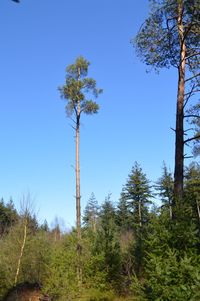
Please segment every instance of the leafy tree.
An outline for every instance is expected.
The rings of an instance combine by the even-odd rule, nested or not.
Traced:
[[[172,66],[178,69],[178,88],[176,109],[175,150],[174,192],[175,196],[174,201],[182,200],[183,194],[183,176],[184,154],[184,144],[197,138],[197,136],[187,138],[184,142],[184,117],[185,107],[190,98],[199,90],[199,85],[200,49],[200,33],[199,18],[200,4],[199,0],[150,0],[151,6],[150,16],[146,19],[134,42],[138,56],[148,65],[158,69],[165,67],[168,68]]]
[[[72,300],[77,296],[78,292],[76,277],[76,262],[77,258],[76,249],[76,240],[75,233],[73,233],[62,236],[60,240],[55,242],[54,240],[51,242],[50,251],[49,263],[46,270],[45,276],[43,280],[43,291],[54,299],[61,300]]]

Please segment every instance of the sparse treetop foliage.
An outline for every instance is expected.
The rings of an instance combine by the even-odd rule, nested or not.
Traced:
[[[75,64],[69,65],[66,69],[67,74],[66,77],[66,81],[65,85],[59,88],[61,93],[61,97],[67,100],[66,111],[67,115],[70,116],[74,113],[79,118],[82,112],[86,114],[92,114],[97,113],[99,109],[99,105],[92,98],[97,98],[100,93],[102,93],[102,89],[96,88],[96,82],[94,79],[87,77],[88,72],[88,68],[90,64],[87,60],[80,56],[76,59]],[[80,102],[80,110],[79,112],[78,105]]]

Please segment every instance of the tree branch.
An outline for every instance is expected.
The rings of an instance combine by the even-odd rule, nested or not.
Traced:
[[[187,55],[185,59],[189,59],[193,57],[194,56],[200,55],[200,52],[196,52],[198,53],[194,53],[188,56]]]
[[[197,74],[185,80],[185,82],[187,82],[193,79],[194,78],[198,77],[199,75],[200,77],[200,73]]]
[[[187,143],[192,141],[195,140],[200,139],[200,133],[199,135],[192,137],[184,141],[184,144],[188,144]]]
[[[189,93],[187,93],[187,95],[183,108],[185,108],[190,98],[194,92],[194,90],[196,86],[196,84],[193,84],[193,85]],[[185,95],[184,96],[185,98]]]
[[[192,115],[194,114],[190,114],[188,115],[184,115],[184,118],[200,118],[200,115],[194,115],[196,114]]]

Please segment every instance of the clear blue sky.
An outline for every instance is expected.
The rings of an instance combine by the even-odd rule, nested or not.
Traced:
[[[82,119],[81,138],[81,181],[82,209],[93,191],[100,204],[108,193],[112,193],[112,200],[117,203],[123,185],[135,161],[139,162],[150,180],[155,181],[160,176],[163,159],[173,171],[174,157],[174,134],[170,127],[174,127],[175,119],[176,87],[176,70],[162,70],[160,74],[146,73],[146,66],[139,61],[130,42],[137,32],[148,13],[148,0],[57,0],[21,0],[20,5],[8,0],[0,0],[0,100],[1,104],[0,115],[0,195],[7,202],[11,195],[17,207],[23,194],[31,193],[41,222],[46,218],[50,224],[56,216],[64,220],[67,228],[75,224],[75,176],[73,168],[75,156],[74,134],[69,121],[65,116],[64,101],[60,99],[57,87],[64,83],[66,66],[74,62],[77,56],[82,55],[91,62],[89,75],[97,80],[98,86],[105,90],[99,100],[101,108],[99,114],[94,116],[87,116]]]

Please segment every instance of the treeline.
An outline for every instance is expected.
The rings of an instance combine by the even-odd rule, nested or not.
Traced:
[[[184,192],[184,201],[180,207],[173,208],[173,178],[165,165],[161,176],[156,183],[151,183],[138,163],[135,163],[122,190],[120,200],[114,203],[110,194],[99,206],[94,194],[92,194],[85,208],[83,215],[81,246],[81,255],[79,259],[77,251],[77,236],[76,229],[72,229],[69,233],[62,233],[58,224],[51,230],[47,224],[39,225],[36,217],[26,206],[19,214],[15,209],[12,201],[6,204],[2,199],[0,203],[0,299],[2,300],[10,288],[20,283],[30,282],[41,285],[43,292],[48,295],[54,300],[107,300],[122,299],[139,301],[144,300],[200,300],[200,167],[195,162],[185,169]],[[82,285],[77,280],[77,265],[81,265],[82,275]]]

